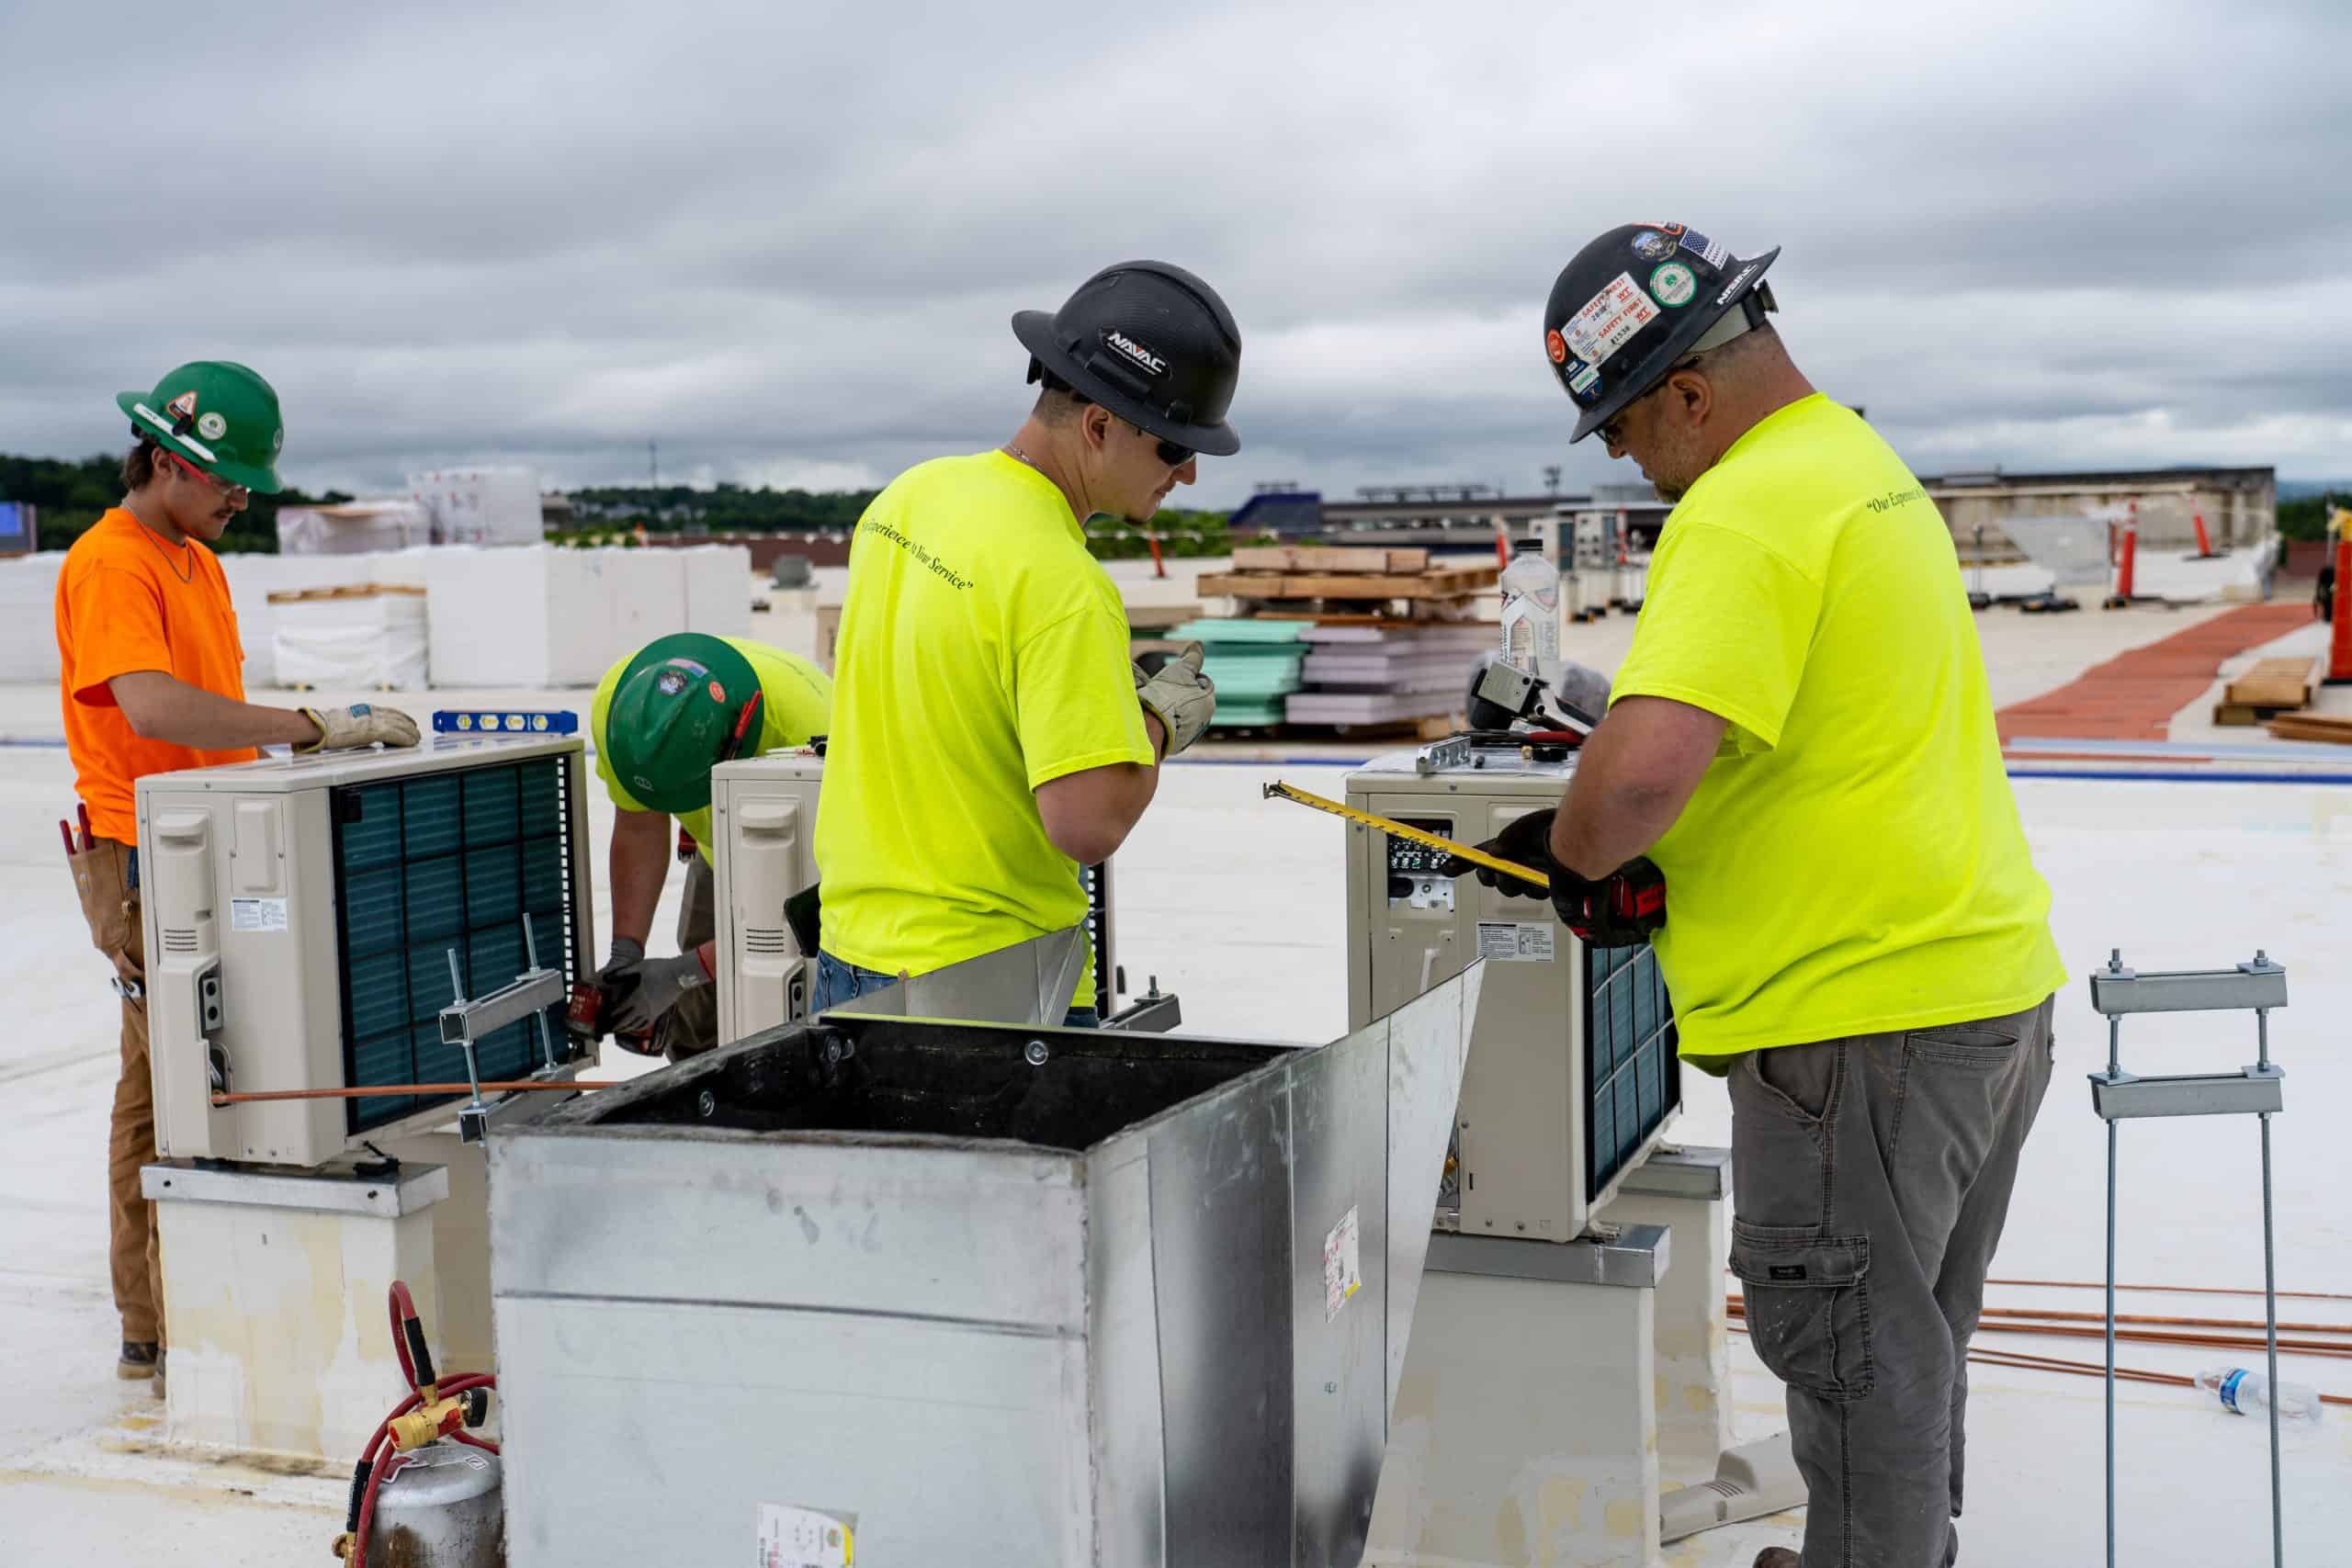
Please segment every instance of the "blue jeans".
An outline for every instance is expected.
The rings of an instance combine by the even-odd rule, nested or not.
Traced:
[[[867,969],[841,960],[820,950],[819,955],[819,972],[812,1011],[820,1012],[857,997],[897,984],[897,976]],[[1062,1027],[1090,1029],[1100,1028],[1099,1013],[1094,1007],[1073,1007],[1069,1010],[1062,1022]]]

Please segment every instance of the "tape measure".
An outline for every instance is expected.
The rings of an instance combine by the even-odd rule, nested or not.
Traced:
[[[1284,798],[1400,839],[1456,856],[1476,864],[1548,889],[1548,878],[1544,873],[1403,823],[1364,812],[1278,781],[1261,787],[1263,798]]]

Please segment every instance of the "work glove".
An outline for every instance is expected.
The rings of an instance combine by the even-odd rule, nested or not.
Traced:
[[[646,956],[643,942],[639,940],[616,936],[612,942],[609,959],[604,968],[597,972],[596,978],[600,984],[607,982],[619,972],[642,960]]]
[[[1614,947],[1639,944],[1666,923],[1666,882],[1660,870],[1645,857],[1637,857],[1602,879],[1587,879],[1555,863],[1548,847],[1555,810],[1530,813],[1510,822],[1496,838],[1478,847],[1490,854],[1544,873],[1550,884],[1548,896],[1562,924],[1591,946]],[[1519,878],[1454,856],[1440,867],[1440,874],[1454,877],[1474,871],[1481,884],[1511,897],[1544,897],[1546,892]]]
[[[379,742],[390,749],[418,745],[420,731],[413,718],[399,709],[375,707],[364,703],[334,709],[305,708],[299,710],[317,726],[321,733],[318,740],[293,748],[299,753],[365,748]]]
[[[1598,882],[1569,875],[1567,882],[1555,880],[1552,901],[1562,923],[1589,945],[1603,948],[1631,946],[1645,942],[1666,923],[1666,882],[1658,867],[1645,857],[1636,857]]]
[[[650,1032],[656,1021],[689,992],[708,982],[711,976],[704,966],[697,948],[669,958],[650,960],[640,958],[628,964],[607,981],[616,1000],[607,1024],[616,1036]]]
[[[1556,886],[1563,876],[1573,876],[1555,862],[1549,849],[1549,836],[1555,810],[1546,809],[1525,814],[1508,824],[1498,837],[1477,847],[1490,855],[1525,866],[1542,874]],[[1439,874],[1454,878],[1474,872],[1481,884],[1511,897],[1540,899],[1547,896],[1545,888],[1457,856],[1451,857],[1439,869]]]
[[[1188,643],[1180,654],[1147,678],[1137,666],[1137,698],[1146,711],[1159,718],[1168,735],[1167,756],[1173,756],[1191,746],[1207,728],[1215,709],[1215,685],[1202,671],[1206,650],[1198,641]]]

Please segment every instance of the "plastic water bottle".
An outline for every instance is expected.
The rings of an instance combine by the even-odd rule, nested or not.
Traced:
[[[2215,1393],[2223,1408],[2239,1415],[2257,1415],[2272,1403],[2272,1393],[2267,1377],[2261,1372],[2233,1367],[2214,1367],[2199,1372],[2194,1381],[2199,1388]],[[2281,1422],[2318,1425],[2325,1409],[2313,1389],[2284,1381],[2277,1388],[2276,1402]]]
[[[1516,543],[1514,555],[1501,575],[1501,652],[1504,659],[1525,672],[1555,686],[1560,673],[1559,632],[1560,574],[1555,567],[1542,554],[1539,540],[1524,539]]]

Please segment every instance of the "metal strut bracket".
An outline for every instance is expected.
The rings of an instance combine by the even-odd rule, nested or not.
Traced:
[[[477,1054],[478,1043],[520,1019],[538,1016],[545,1073],[557,1066],[548,1039],[547,1010],[564,1002],[568,989],[561,973],[538,967],[528,915],[524,917],[526,956],[532,964],[506,986],[480,999],[465,998],[460,962],[455,947],[447,952],[454,999],[438,1013],[441,1043],[461,1047],[472,1096],[458,1116],[462,1143],[480,1143],[485,1137],[491,1107],[482,1100]]]
[[[2119,950],[2112,950],[2109,964],[2090,976],[2091,1004],[2109,1020],[2109,1053],[2106,1071],[2088,1075],[2095,1111],[2107,1123],[2108,1155],[2105,1326],[2106,1415],[2106,1561],[2110,1568],[2117,1562],[2115,1403],[2116,1246],[2118,1202],[2118,1123],[2124,1120],[2160,1117],[2253,1114],[2260,1125],[2267,1353],[2270,1387],[2278,1387],[2276,1265],[2270,1118],[2283,1110],[2283,1073],[2268,1057],[2268,1010],[2288,1005],[2285,970],[2262,952],[2231,969],[2142,974],[2123,966]],[[2141,1077],[2125,1072],[2120,1064],[2120,1019],[2132,1013],[2240,1010],[2256,1012],[2258,1062],[2235,1072]],[[2278,1416],[2274,1393],[2269,1409],[2273,1568],[2284,1568]]]

